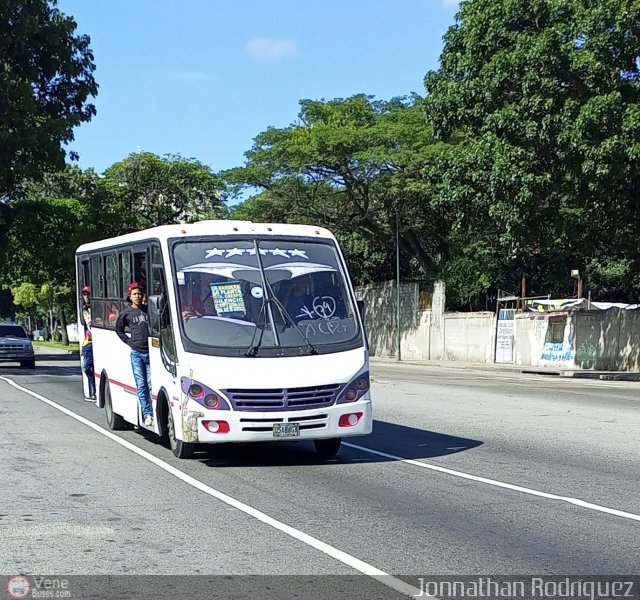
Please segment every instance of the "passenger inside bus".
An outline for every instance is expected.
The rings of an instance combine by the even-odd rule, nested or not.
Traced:
[[[107,323],[111,326],[115,326],[120,311],[119,310],[118,304],[114,302],[109,304],[107,308]]]
[[[289,281],[288,289],[285,293],[286,297],[284,304],[287,311],[292,318],[296,321],[305,320],[314,318],[313,305],[313,297],[310,292],[310,285],[311,283],[309,275],[301,275]]]
[[[314,292],[314,296],[318,298],[316,305],[322,307],[315,312],[321,311],[319,315],[322,318],[330,318],[334,317],[343,318],[347,317],[348,313],[342,290],[334,281],[334,275],[330,272],[324,272],[315,274],[314,281],[315,287]]]
[[[219,277],[205,273],[198,273],[196,274],[188,274],[185,284],[180,286],[180,300],[183,319],[206,316],[217,316],[217,311],[213,299],[211,288],[211,283],[214,283]]]

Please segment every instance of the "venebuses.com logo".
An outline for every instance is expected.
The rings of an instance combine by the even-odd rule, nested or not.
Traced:
[[[6,586],[7,592],[12,598],[21,599],[28,597],[31,590],[31,585],[29,579],[23,576],[14,576],[9,579]]]

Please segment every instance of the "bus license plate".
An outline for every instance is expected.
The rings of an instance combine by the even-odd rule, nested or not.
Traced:
[[[299,436],[299,423],[277,423],[273,425],[273,437],[295,437]]]

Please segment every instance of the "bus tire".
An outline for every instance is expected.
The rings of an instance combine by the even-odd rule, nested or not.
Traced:
[[[322,457],[325,458],[335,457],[338,453],[340,449],[342,440],[341,438],[331,438],[327,439],[322,439],[314,440],[314,444],[317,454]]]
[[[173,412],[168,405],[167,426],[167,433],[170,447],[174,455],[175,456],[180,459],[187,459],[192,457],[195,449],[195,444],[183,442],[183,441],[176,438],[173,416]]]
[[[104,387],[104,406],[107,423],[110,430],[122,430],[126,429],[126,421],[119,415],[114,412],[113,409],[109,383],[106,380]]]
[[[156,408],[156,425],[158,430],[158,434],[164,444],[168,445],[168,414],[169,402],[163,388],[158,393]]]
[[[105,388],[108,384],[107,374],[103,371],[99,377],[99,381],[97,393],[97,398],[96,405],[98,409],[104,408],[105,402]]]

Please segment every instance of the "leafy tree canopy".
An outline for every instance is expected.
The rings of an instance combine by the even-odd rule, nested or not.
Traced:
[[[270,217],[282,217],[290,222],[308,222],[326,226],[342,236],[356,234],[358,241],[352,240],[354,249],[368,243],[387,255],[395,248],[395,226],[398,219],[402,252],[416,260],[425,271],[429,269],[440,249],[446,229],[438,212],[431,208],[427,188],[414,185],[420,178],[420,171],[431,152],[432,135],[421,108],[419,98],[399,98],[388,101],[377,101],[366,95],[357,95],[350,98],[327,101],[302,100],[298,122],[284,129],[271,128],[256,137],[253,148],[246,153],[246,165],[222,174],[232,189],[256,188],[262,192],[247,202],[247,207],[237,209],[235,214],[261,214]],[[376,251],[370,247],[367,252],[371,257]]]
[[[0,102],[0,197],[6,197],[18,183],[27,178],[39,179],[41,169],[53,166],[62,168],[66,154],[63,145],[73,139],[73,127],[90,120],[95,113],[95,107],[86,101],[97,94],[97,86],[93,76],[94,66],[89,36],[75,34],[76,22],[56,9],[56,0],[1,0],[0,8],[0,87],[2,98]]]
[[[437,172],[426,173],[441,184],[437,202],[454,217],[453,230],[460,233],[459,253],[497,266],[505,278],[518,279],[517,270],[533,277],[540,293],[553,293],[571,285],[567,270],[573,267],[592,274],[601,291],[611,295],[624,291],[616,286],[631,280],[631,269],[637,269],[640,216],[638,159],[640,155],[640,3],[633,0],[464,0],[454,26],[446,34],[440,70],[426,74],[426,108],[436,136],[454,147],[440,156]],[[559,255],[565,263],[560,272],[554,272]],[[480,244],[483,252],[471,251]]]
[[[178,155],[173,155],[162,158],[150,153],[133,153],[126,159],[111,166],[105,173],[105,182],[111,197],[119,202],[120,209],[130,216],[135,229],[165,224],[195,221],[208,218],[218,218],[224,214],[220,199],[222,184],[219,177],[207,166],[194,159],[186,159]]]

